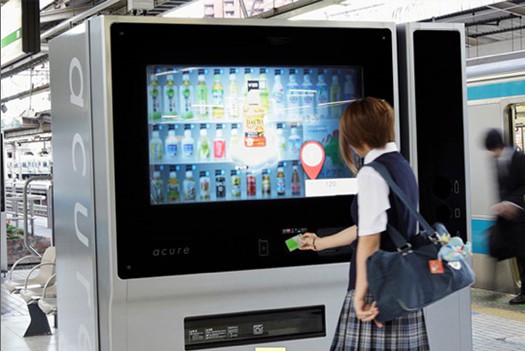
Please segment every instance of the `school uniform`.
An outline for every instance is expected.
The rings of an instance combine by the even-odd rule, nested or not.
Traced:
[[[393,179],[408,197],[411,202],[417,205],[419,196],[418,188],[415,176],[409,164],[399,152],[395,143],[389,143],[382,149],[373,149],[365,156],[364,165],[357,174],[358,192],[352,204],[351,215],[358,228],[358,236],[353,245],[354,251],[350,266],[348,291],[342,307],[337,328],[330,351],[378,351],[383,350],[428,351],[429,347],[424,316],[422,310],[411,313],[406,316],[384,323],[382,328],[377,327],[374,322],[363,322],[357,319],[353,305],[356,274],[356,252],[360,236],[381,233],[380,249],[393,251],[397,249],[386,232],[387,222],[396,228],[408,239],[417,233],[417,223],[407,209],[390,190],[388,185],[381,175],[371,167],[365,167],[368,163],[375,161],[379,162],[387,168]],[[373,302],[373,298],[370,294],[366,297],[369,302]]]

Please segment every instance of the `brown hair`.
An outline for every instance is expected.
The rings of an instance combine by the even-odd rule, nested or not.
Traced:
[[[383,148],[387,143],[395,140],[394,125],[394,112],[392,108],[386,101],[372,97],[367,97],[353,102],[344,110],[339,123],[339,148],[342,158],[354,174],[358,173],[354,161],[354,155],[351,146],[357,147],[361,147],[365,144],[372,148]]]

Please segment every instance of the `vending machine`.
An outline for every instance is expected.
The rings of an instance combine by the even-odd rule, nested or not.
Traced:
[[[351,225],[350,205],[357,190],[354,176],[348,171],[338,153],[338,120],[347,103],[368,95],[386,99],[399,116],[396,29],[394,23],[297,22],[277,20],[201,20],[100,16],[71,29],[50,42],[51,91],[53,120],[55,235],[56,239],[60,348],[84,350],[195,350],[206,349],[240,351],[269,350],[316,351],[329,349],[347,286],[351,249],[347,247],[319,252],[297,250],[297,236],[308,230],[325,236]],[[396,138],[400,140],[400,120],[396,118]]]

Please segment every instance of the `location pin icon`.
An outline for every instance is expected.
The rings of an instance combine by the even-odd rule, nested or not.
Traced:
[[[319,142],[313,140],[309,140],[303,144],[300,150],[300,160],[303,168],[305,172],[310,179],[316,179],[320,172],[324,164],[325,158],[325,151],[323,147]]]

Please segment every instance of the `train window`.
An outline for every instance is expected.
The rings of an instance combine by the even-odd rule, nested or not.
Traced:
[[[521,103],[512,104],[508,105],[506,110],[508,114],[509,127],[512,144],[520,150],[525,150],[525,102]]]

